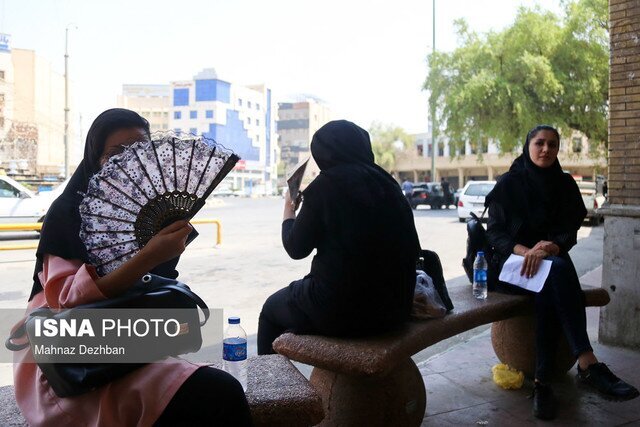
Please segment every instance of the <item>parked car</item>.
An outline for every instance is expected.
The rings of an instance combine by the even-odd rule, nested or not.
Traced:
[[[4,175],[0,175],[0,223],[33,223],[43,221],[45,215],[52,201],[46,197],[38,196],[18,182]]]
[[[479,218],[484,211],[484,204],[486,195],[494,188],[496,181],[469,181],[462,190],[457,206],[458,217],[460,222],[465,222],[470,216],[473,211]]]
[[[414,184],[413,185],[413,190],[411,200],[411,205],[412,209],[416,209],[420,205],[429,205],[433,209],[440,209],[445,203],[443,191],[439,182],[419,182]]]
[[[587,216],[586,218],[592,226],[597,226],[603,219],[602,215],[597,213],[597,209],[602,206],[605,200],[604,196],[598,194],[596,188],[596,183],[588,181],[578,181],[577,183],[584,203],[587,210]]]

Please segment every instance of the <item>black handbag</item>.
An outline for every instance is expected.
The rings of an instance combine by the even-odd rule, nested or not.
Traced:
[[[485,259],[489,260],[489,247],[486,236],[486,231],[482,223],[482,219],[487,210],[486,207],[481,216],[479,218],[474,212],[470,213],[471,218],[467,220],[467,232],[468,234],[466,250],[466,254],[462,261],[462,265],[470,282],[473,283],[473,265],[478,251],[485,251]]]
[[[147,274],[127,292],[121,296],[64,310],[54,310],[47,308],[36,309],[29,314],[21,325],[15,329],[4,345],[11,351],[21,350],[31,345],[32,351],[40,339],[34,332],[36,320],[53,318],[58,322],[82,319],[88,309],[180,309],[170,311],[180,318],[176,320],[181,326],[181,331],[171,342],[171,349],[167,354],[167,347],[150,345],[147,349],[150,357],[157,361],[165,357],[199,351],[202,344],[201,328],[209,318],[209,309],[202,299],[189,289],[187,285],[178,281],[151,274]],[[36,357],[36,362],[57,396],[66,397],[82,394],[102,386],[143,366],[148,363],[40,363]],[[17,344],[13,341],[27,336],[29,342]],[[204,320],[200,321],[198,307],[203,311]]]

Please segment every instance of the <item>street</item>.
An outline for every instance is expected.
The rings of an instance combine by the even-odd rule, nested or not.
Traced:
[[[289,259],[281,244],[280,231],[282,216],[283,198],[225,198],[218,206],[203,209],[197,216],[203,218],[219,218],[222,223],[222,244],[215,248],[215,228],[214,224],[196,225],[200,235],[186,250],[179,265],[180,279],[200,295],[211,308],[224,308],[224,316],[240,316],[243,326],[250,338],[250,353],[255,355],[255,336],[258,324],[258,317],[263,303],[268,296],[291,282],[304,276],[309,270],[312,257],[297,261]],[[469,285],[460,263],[466,249],[466,225],[458,222],[455,209],[433,211],[423,207],[413,212],[422,247],[438,252],[443,265],[445,278],[449,287]],[[35,250],[0,251],[0,263],[3,279],[0,295],[0,308],[24,308],[31,288]],[[603,226],[593,228],[585,224],[579,231],[579,243],[571,252],[579,277],[602,264],[602,254]],[[1,244],[15,243],[12,239],[20,236],[7,234]],[[34,234],[27,233],[20,235],[28,237],[35,243]]]

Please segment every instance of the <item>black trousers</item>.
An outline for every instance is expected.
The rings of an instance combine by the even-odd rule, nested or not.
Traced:
[[[252,426],[251,416],[246,397],[241,385],[233,376],[221,370],[210,367],[201,367],[194,372],[183,384],[176,393],[154,425],[155,427],[204,426]]]
[[[282,334],[289,331],[299,333],[310,333],[317,332],[304,312],[303,312],[295,306],[289,303],[290,287],[285,287],[270,296],[264,304],[259,317],[258,334],[257,338],[258,354],[261,355],[275,353],[272,346],[273,341]]]
[[[592,350],[586,329],[586,317],[584,297],[574,265],[568,255],[549,257],[545,259],[552,261],[552,265],[550,273],[541,292],[535,293],[523,290],[515,286],[501,282],[495,287],[498,291],[510,293],[525,293],[534,295],[535,303],[536,335],[536,365],[535,378],[543,382],[548,382],[552,373],[558,335],[561,331],[564,334],[576,359],[582,353]]]

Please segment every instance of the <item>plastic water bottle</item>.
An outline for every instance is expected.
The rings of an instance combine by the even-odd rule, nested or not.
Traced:
[[[225,332],[223,340],[223,369],[227,372],[235,377],[240,383],[245,391],[247,390],[247,336],[245,331],[240,325],[240,317],[228,317],[228,323],[229,325]]]
[[[473,290],[473,294],[475,298],[483,300],[487,298],[487,270],[488,266],[484,256],[484,251],[479,251],[474,262],[474,273]]]

